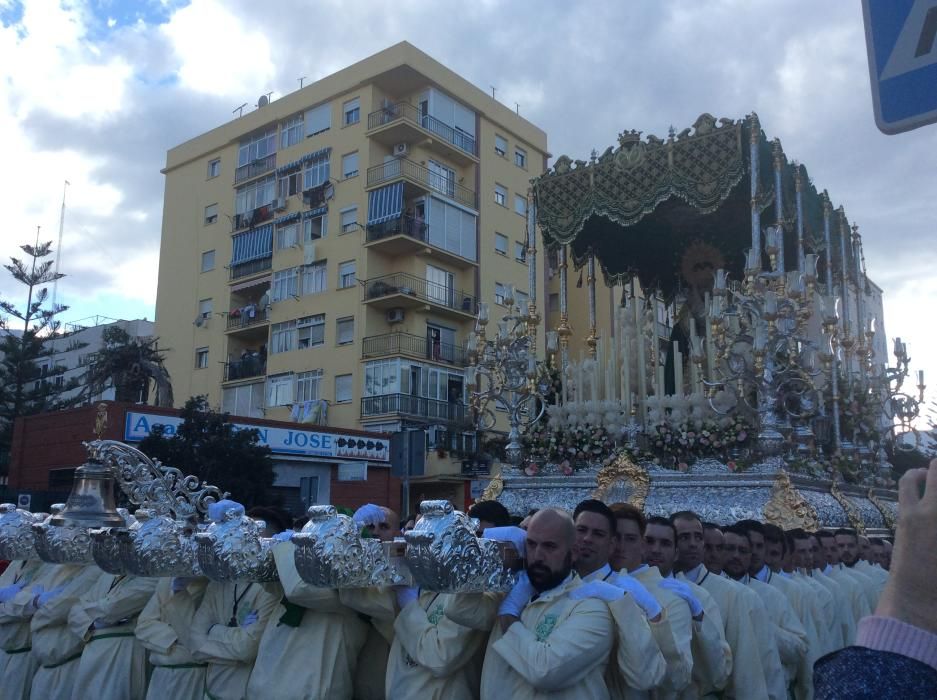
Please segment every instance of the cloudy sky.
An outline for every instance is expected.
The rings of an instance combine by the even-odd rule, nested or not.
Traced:
[[[274,99],[298,88],[297,77],[316,80],[403,39],[411,42],[485,90],[496,85],[498,98],[547,131],[552,152],[585,159],[593,147],[602,152],[626,127],[664,136],[670,124],[681,130],[703,112],[736,118],[756,110],[769,137],[780,137],[788,156],[806,164],[815,180],[861,226],[870,276],[885,290],[887,335],[901,335],[937,388],[937,323],[937,252],[934,159],[937,148],[937,125],[898,136],[884,136],[874,127],[861,7],[858,0],[819,3],[814,0],[603,1],[585,2],[471,0],[463,3],[361,0],[225,0],[0,0],[0,133],[5,134],[8,165],[0,170],[0,190],[7,218],[0,234],[0,255],[5,259],[42,226],[42,239],[56,239],[64,180],[69,183],[59,300],[70,305],[65,321],[95,315],[154,318],[163,182],[160,172],[168,148],[232,118],[232,108],[272,90]],[[0,297],[17,301],[22,291],[0,274]]]

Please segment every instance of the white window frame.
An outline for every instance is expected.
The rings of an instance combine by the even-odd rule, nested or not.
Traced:
[[[500,135],[496,134],[495,137],[495,145],[494,149],[497,156],[506,157],[506,153],[508,148],[508,143],[506,138]]]
[[[270,354],[277,354],[291,351],[295,348],[296,342],[296,321],[292,320],[279,323],[276,323],[271,326],[271,338],[269,350]]]
[[[302,296],[317,294],[327,291],[327,261],[323,260],[309,265],[303,266],[301,284]]]
[[[336,345],[344,345],[353,344],[355,339],[354,316],[349,316],[336,319]],[[343,341],[343,335],[345,335],[345,339]]]
[[[444,164],[434,160],[428,160],[429,179],[428,183],[431,189],[453,199],[454,198],[456,177],[454,169],[451,168]]]
[[[527,197],[521,194],[515,193],[514,202],[514,210],[517,214],[522,216],[526,218],[527,214]]]
[[[209,161],[207,165],[207,179],[212,179],[216,177],[220,176],[221,158],[216,158]]]
[[[288,197],[301,194],[304,174],[301,170],[293,173],[280,177],[277,184],[277,197],[285,201]]]
[[[338,288],[343,289],[355,287],[357,283],[356,276],[356,261],[354,260],[339,263],[338,270]]]
[[[343,126],[350,126],[360,122],[360,97],[356,97],[343,103],[342,118]]]
[[[308,349],[324,345],[325,341],[325,314],[318,314],[301,318],[296,321],[297,331],[297,349]],[[313,338],[315,333],[321,333],[321,338],[317,339]]]
[[[495,284],[495,303],[501,305],[506,305],[505,300],[505,296],[507,289],[507,285],[496,281]]]
[[[299,244],[299,222],[294,221],[292,222],[278,225],[276,232],[276,240],[277,250],[283,250],[295,247]]]
[[[204,218],[203,222],[205,226],[211,225],[216,223],[218,219],[218,203],[212,203],[214,204],[207,205],[204,210]]]
[[[514,305],[522,310],[526,310],[529,304],[529,295],[525,292],[515,290],[515,298]]]
[[[266,403],[267,407],[272,407],[285,406],[293,403],[293,396],[294,380],[292,372],[270,376],[267,380]]]
[[[209,347],[200,347],[195,350],[195,369],[204,369],[208,368],[209,360]]]
[[[326,214],[321,214],[323,215],[309,217],[303,220],[303,242],[309,242],[326,237],[328,230],[328,219]],[[318,220],[320,223],[320,235],[314,238],[312,236],[312,230],[313,222]]]
[[[298,296],[299,274],[299,267],[293,267],[274,272],[271,287],[271,301],[277,302]]]
[[[330,103],[326,103],[310,109],[305,112],[305,132],[307,138],[324,132],[330,129],[331,125],[331,107]]]
[[[342,155],[342,166],[343,178],[346,179],[352,178],[358,176],[359,172],[359,152],[356,151]]]
[[[358,228],[357,215],[357,205],[340,210],[340,232],[341,234],[352,232]]]
[[[307,190],[323,184],[330,178],[330,155],[326,155],[306,163],[303,172],[303,190]]]
[[[335,403],[350,403],[353,399],[353,374],[335,375]]]
[[[498,232],[495,232],[495,252],[502,255],[506,256],[508,251],[509,239],[507,236]]]
[[[515,241],[515,248],[514,252],[515,260],[519,262],[526,263],[527,259],[527,246],[525,242]]]
[[[200,299],[198,310],[199,316],[204,319],[208,319],[212,317],[213,307],[213,299],[211,298]]]
[[[494,190],[494,199],[495,203],[501,206],[506,208],[506,203],[508,192],[507,188],[502,185],[496,183]]]
[[[200,269],[202,273],[214,270],[215,266],[215,248],[207,251],[203,251],[201,255],[201,262]]]
[[[290,147],[302,141],[304,137],[304,116],[302,112],[281,123],[280,128],[280,149],[282,150]]]
[[[222,407],[223,411],[232,415],[254,417],[263,417],[263,410],[266,400],[266,381],[260,381],[244,385],[224,388],[222,392]],[[247,403],[246,412],[238,408],[239,404]]]
[[[276,197],[277,187],[277,179],[275,174],[236,189],[236,200],[235,214],[244,214],[264,206],[271,204]]]
[[[239,145],[237,167],[239,168],[272,155],[276,153],[277,139],[277,131],[276,127],[272,127],[260,132],[256,133],[242,140]]]
[[[525,170],[527,169],[527,153],[525,149],[516,146],[514,154],[514,161],[516,166]]]
[[[317,369],[297,373],[295,382],[294,403],[302,403],[306,401],[315,401],[320,398],[321,388],[321,383],[323,376],[323,369]]]

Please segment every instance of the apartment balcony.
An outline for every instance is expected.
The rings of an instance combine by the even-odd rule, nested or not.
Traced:
[[[430,230],[428,225],[412,216],[403,215],[380,223],[367,225],[365,247],[374,249],[392,256],[427,255],[441,260],[453,266],[465,268],[478,266],[475,261],[430,243]]]
[[[238,280],[265,272],[269,272],[272,268],[272,256],[262,258],[239,264],[229,266],[229,281]]]
[[[267,156],[241,166],[236,169],[234,184],[237,185],[254,178],[268,173],[276,168],[276,152]]]
[[[403,332],[393,332],[385,334],[365,337],[362,344],[362,358],[366,359],[390,356],[406,356],[459,367],[465,367],[468,363],[468,357],[465,348],[460,345],[439,342],[435,343],[427,337]]]
[[[369,279],[363,282],[364,292],[362,301],[375,307],[384,309],[401,308],[422,308],[444,313],[461,320],[474,318],[477,311],[477,299],[474,295],[406,273],[391,273],[391,274]]]
[[[478,210],[477,194],[472,190],[438,173],[430,171],[427,167],[405,158],[395,158],[384,163],[368,168],[366,188],[374,188],[402,180],[424,192],[434,192],[439,194],[467,207]]]
[[[266,358],[260,357],[257,353],[248,355],[239,360],[227,362],[224,367],[224,382],[230,382],[266,376]]]
[[[449,159],[463,166],[478,162],[478,152],[477,143],[474,137],[430,115],[421,114],[418,108],[406,102],[399,102],[368,114],[368,136],[389,146],[399,143],[414,143],[427,142],[431,149],[436,150]]]
[[[434,422],[459,423],[464,421],[466,416],[466,406],[460,403],[443,401],[405,394],[391,394],[387,395],[363,397],[361,401],[361,418],[369,418],[377,416],[392,415],[411,417]]]
[[[228,313],[225,330],[227,334],[262,335],[266,335],[266,329],[269,324],[269,319],[266,311],[258,308],[252,311],[247,307],[235,309]]]

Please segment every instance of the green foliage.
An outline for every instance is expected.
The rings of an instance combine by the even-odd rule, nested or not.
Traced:
[[[259,505],[271,505],[269,490],[275,480],[270,448],[259,444],[259,433],[256,429],[242,430],[229,423],[229,414],[211,411],[205,396],[189,398],[181,412],[182,422],[170,438],[158,428],[138,445],[145,454],[185,473],[198,476],[201,480],[230,492],[232,498],[248,508]]]
[[[154,405],[172,406],[173,399],[169,375],[164,366],[165,355],[158,348],[158,338],[142,339],[132,338],[124,329],[117,326],[111,326],[104,329],[102,336],[103,346],[97,353],[84,378],[86,395],[91,397],[99,395],[106,389],[113,386],[115,390],[115,400],[134,403],[146,402],[150,396],[151,383],[155,385]]]

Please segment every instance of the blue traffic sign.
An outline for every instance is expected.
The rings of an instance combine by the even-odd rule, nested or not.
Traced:
[[[887,134],[897,134],[937,121],[937,0],[863,0],[863,11],[876,124],[881,131]]]

